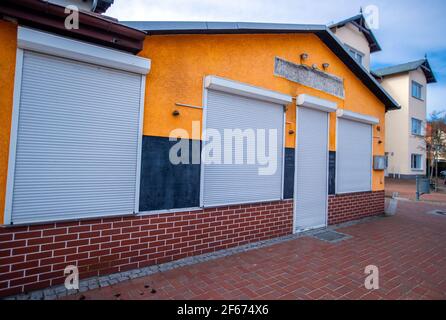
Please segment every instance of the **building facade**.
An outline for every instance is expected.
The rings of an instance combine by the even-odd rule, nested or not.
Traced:
[[[1,86],[0,231],[0,297],[64,283],[66,265],[76,265],[84,278],[139,268],[383,213],[384,209],[384,170],[374,167],[374,156],[384,157],[385,114],[400,107],[325,26],[235,23],[205,23],[139,22],[122,24],[99,15],[80,12],[80,30],[71,32],[64,28],[64,8],[44,1],[7,1],[0,6]],[[225,147],[227,130],[242,132],[240,144],[232,148],[232,142],[241,136],[229,136],[229,151]],[[255,150],[246,142],[255,139]]]
[[[437,82],[427,59],[425,59],[371,71],[370,68],[371,54],[382,50],[380,46],[362,14],[353,17],[331,25],[330,29],[344,44],[348,52],[368,71],[378,80],[386,91],[401,105],[401,109],[395,112],[386,113],[386,176],[401,178],[414,178],[419,175],[426,175],[426,143],[425,138],[427,85]]]
[[[386,156],[388,160],[388,165],[387,174],[392,177],[413,179],[417,176],[422,176],[426,175],[426,146],[427,88],[428,84],[437,82],[427,59],[423,59],[405,64],[394,66],[373,71],[373,73],[381,83],[384,88],[390,93],[401,106],[401,109],[394,113],[388,113],[386,116],[387,132],[386,139]]]
[[[371,58],[371,54],[377,52],[381,51],[381,48],[371,29],[369,27],[362,13],[355,16],[329,26],[330,29],[346,47],[347,51],[353,56],[356,61],[360,64],[368,71],[370,71]]]

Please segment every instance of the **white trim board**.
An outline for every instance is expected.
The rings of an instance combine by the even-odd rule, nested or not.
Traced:
[[[207,120],[206,122],[208,107],[208,91],[206,88],[206,76],[203,80],[203,88],[202,103],[203,107],[202,118],[202,130],[201,134],[202,142],[202,148],[203,148],[206,141],[205,140],[205,136],[207,125]],[[205,172],[204,165],[202,157],[202,153],[201,155],[200,162],[200,189],[199,204],[201,208],[204,208],[204,178]]]
[[[32,29],[18,26],[18,47],[24,49],[61,57],[112,68],[145,75],[149,73],[151,66],[151,60],[116,50],[110,49],[76,40],[71,39]]]
[[[359,122],[365,123],[366,124],[375,125],[379,124],[379,119],[374,117],[357,113],[349,111],[342,109],[338,109],[337,112],[337,117]]]
[[[292,102],[292,97],[278,92],[258,87],[227,79],[215,76],[205,76],[204,87],[207,89],[216,90],[228,93],[247,97],[279,104],[282,105],[286,105]]]
[[[337,109],[337,103],[324,99],[305,94],[300,94],[297,98],[297,104],[298,106],[302,106],[314,109],[325,112],[335,112]]]
[[[140,112],[139,116],[138,141],[137,157],[136,176],[135,202],[135,207],[134,212],[135,214],[139,212],[140,198],[140,190],[141,176],[142,154],[142,146],[143,134],[144,112],[145,91],[146,83],[146,76],[142,74],[141,78],[140,99],[139,113]]]
[[[10,136],[8,168],[5,200],[4,219],[3,224],[7,225],[12,224],[12,206],[14,183],[16,159],[17,139],[18,125],[21,90],[22,77],[24,54],[22,49],[18,48],[16,56],[14,90]]]

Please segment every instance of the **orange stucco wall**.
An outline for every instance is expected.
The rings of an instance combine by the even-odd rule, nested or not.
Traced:
[[[0,223],[3,223],[4,219],[4,211],[8,163],[10,135],[12,108],[13,102],[14,79],[17,42],[17,26],[10,22],[0,21]]]
[[[192,121],[201,121],[202,110],[175,106],[175,103],[181,103],[202,106],[203,78],[208,75],[215,75],[288,94],[294,96],[305,93],[337,102],[340,108],[374,116],[380,119],[380,132],[375,126],[374,155],[384,155],[384,143],[378,145],[378,141],[384,141],[384,122],[385,110],[383,105],[327,47],[313,34],[281,34],[267,35],[195,35],[151,36],[146,38],[144,48],[140,55],[152,59],[152,68],[147,80],[144,121],[144,135],[169,136],[172,129],[185,128],[195,140],[200,138],[200,130],[196,136],[191,135]],[[10,22],[0,21],[0,225],[3,221],[4,210],[13,97],[16,53],[17,26]],[[274,57],[278,56],[292,62],[299,63],[299,55],[305,51],[310,57],[306,64],[316,64],[320,67],[325,61],[330,64],[329,72],[344,79],[346,95],[345,99],[340,99],[320,91],[294,83],[274,75]],[[373,172],[373,191],[384,190],[384,172]],[[332,113],[330,128],[330,150],[336,150],[336,117]],[[287,112],[287,130],[296,129],[295,120],[296,110],[295,105],[290,105]],[[286,134],[286,147],[295,147],[295,135]],[[178,109],[182,114],[177,117],[172,116],[172,111]]]
[[[305,93],[336,102],[340,108],[380,118],[380,132],[374,127],[374,155],[384,155],[384,127],[385,107],[357,78],[318,37],[312,34],[260,34],[258,35],[178,35],[150,36],[146,38],[143,51],[139,55],[152,59],[152,69],[147,78],[147,86],[145,102],[144,135],[168,137],[173,129],[180,128],[187,129],[191,138],[200,139],[200,133],[192,137],[192,121],[201,121],[202,110],[175,106],[175,102],[198,106],[202,106],[203,86],[203,78],[208,75],[215,75],[280,92],[295,97],[301,93]],[[300,85],[274,75],[274,58],[278,56],[292,62],[300,63],[300,53],[309,53],[308,65],[317,64],[321,70],[321,65],[326,62],[330,64],[328,72],[344,79],[346,93],[344,100],[321,91]],[[295,135],[288,134],[289,129],[295,130],[296,110],[295,104],[288,107],[287,117],[286,147],[295,147]],[[330,150],[336,150],[336,115],[331,113],[330,130]],[[384,172],[373,172],[373,191],[384,190]],[[175,118],[172,114],[173,110],[179,110],[181,114]]]

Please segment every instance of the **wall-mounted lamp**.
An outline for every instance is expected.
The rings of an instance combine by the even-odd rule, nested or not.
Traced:
[[[381,127],[379,126],[377,126],[376,129],[379,133],[381,131]]]
[[[309,55],[306,53],[302,53],[300,56],[301,63],[309,58]]]
[[[172,113],[173,116],[179,116],[180,114],[181,113],[177,110],[174,110]]]
[[[328,63],[323,63],[322,66],[324,70],[327,70],[329,68],[330,64]]]
[[[291,129],[287,132],[291,135],[292,135],[296,132],[295,131]]]

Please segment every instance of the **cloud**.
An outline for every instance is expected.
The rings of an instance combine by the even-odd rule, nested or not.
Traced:
[[[132,0],[117,0],[106,13],[121,20],[186,21],[239,21],[293,23],[324,24],[341,20],[359,13],[359,8],[371,4],[378,6],[380,14],[380,28],[374,32],[384,51],[372,55],[372,68],[397,64],[420,59],[427,53],[433,69],[440,83],[436,85],[430,85],[428,91],[428,109],[439,108],[446,99],[446,43],[444,33],[446,29],[446,20],[443,15],[446,10],[446,1],[442,0],[365,0],[273,0]]]
[[[326,23],[334,19],[339,19],[359,12],[359,4],[354,6],[350,6],[351,0],[340,0],[336,2],[337,14],[333,12],[333,8],[334,1],[310,1],[278,0],[274,1],[266,0],[227,0],[223,1],[219,0],[165,0],[153,1],[135,0],[117,0],[106,14],[116,17],[121,20],[177,20],[186,21],[201,20],[224,21],[284,22],[293,23]]]

